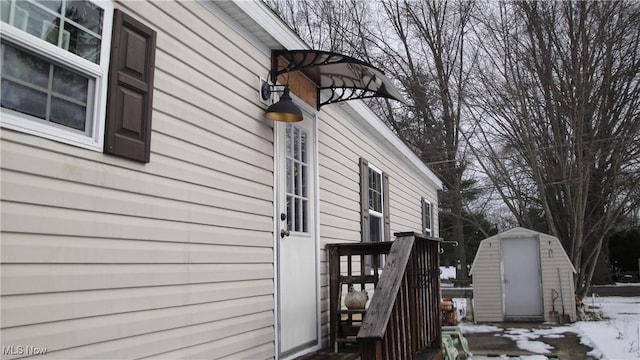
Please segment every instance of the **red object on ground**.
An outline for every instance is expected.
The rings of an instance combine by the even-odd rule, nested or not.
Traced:
[[[441,321],[443,326],[456,325],[457,323],[457,318],[456,313],[457,313],[452,300],[450,299],[443,299],[441,303]]]

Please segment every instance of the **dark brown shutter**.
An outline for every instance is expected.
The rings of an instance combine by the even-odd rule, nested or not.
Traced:
[[[156,38],[156,32],[150,28],[119,10],[115,10],[110,63],[104,152],[145,163],[149,162],[150,158],[151,121]]]
[[[361,210],[361,241],[366,242],[370,241],[369,206],[369,193],[368,188],[369,176],[368,162],[362,158],[360,158],[360,198]]]
[[[390,227],[390,217],[389,194],[389,175],[383,172],[382,175],[383,197],[383,206],[384,228],[384,234],[383,232],[384,241],[390,241],[390,236],[391,232]]]

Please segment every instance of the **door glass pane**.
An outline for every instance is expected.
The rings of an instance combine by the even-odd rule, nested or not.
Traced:
[[[293,158],[292,146],[293,140],[292,128],[288,123],[285,132],[285,140],[286,154],[287,158]]]
[[[300,160],[299,151],[299,145],[300,140],[299,129],[296,127],[294,127],[294,131],[293,144],[294,145],[293,152],[293,156],[295,160]]]
[[[307,170],[308,166],[306,165],[302,165],[301,168],[301,182],[302,196],[306,198],[307,196]]]
[[[299,163],[295,162],[293,163],[294,189],[294,194],[296,195],[300,195],[300,187],[301,179],[299,167],[300,167]]]
[[[287,211],[289,220],[288,225],[289,230],[300,232],[309,232],[309,226],[308,222],[309,212],[309,173],[307,147],[307,132],[303,129],[291,124],[286,124],[285,136],[286,140],[286,167],[285,171],[286,181]]]
[[[302,200],[301,211],[302,209],[302,232],[308,232],[308,212],[307,214],[308,208],[308,201],[306,200]]]
[[[293,160],[289,159],[287,159],[286,172],[286,193],[290,194],[293,193]]]
[[[301,150],[301,155],[300,160],[305,163],[307,162],[306,155],[307,157],[307,148],[306,150],[307,144],[307,136],[306,132],[302,132],[300,136],[300,140],[301,142],[300,146]]]
[[[287,205],[286,203],[287,209],[287,229],[289,230],[293,230],[294,221],[293,216],[295,205],[293,201],[293,197],[291,196],[287,196]]]
[[[301,222],[302,208],[302,201],[300,198],[296,198],[296,207],[294,215],[295,215],[294,226],[295,231],[302,231],[301,226],[302,220]]]

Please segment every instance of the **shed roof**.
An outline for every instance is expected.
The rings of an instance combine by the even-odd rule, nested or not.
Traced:
[[[547,234],[533,230],[521,227],[516,227],[492,236],[481,241],[477,252],[473,262],[469,273],[472,274],[476,265],[476,262],[478,258],[480,253],[484,248],[482,245],[483,243],[491,241],[497,238],[507,238],[528,237],[532,236],[541,237],[545,237],[552,241],[555,241],[559,247],[562,251],[563,257],[572,269],[573,273],[577,273],[577,272],[562,245],[557,237]]]

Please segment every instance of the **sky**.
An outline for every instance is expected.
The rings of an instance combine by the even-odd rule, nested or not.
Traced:
[[[468,322],[460,323],[463,333],[484,332],[501,332],[500,336],[508,337],[515,341],[519,348],[537,355],[521,357],[521,359],[532,360],[542,360],[547,358],[544,354],[553,353],[553,347],[543,342],[545,337],[561,337],[568,332],[573,332],[581,339],[581,343],[594,349],[587,354],[597,359],[610,360],[640,360],[640,297],[593,297],[585,299],[584,304],[599,315],[603,319],[595,321],[579,321],[571,324],[559,325],[549,324],[549,329],[532,329],[510,328],[504,330],[495,326],[487,325],[479,325]],[[458,319],[462,319],[466,311],[466,299],[454,299],[458,310]],[[480,359],[476,357],[472,359]]]

